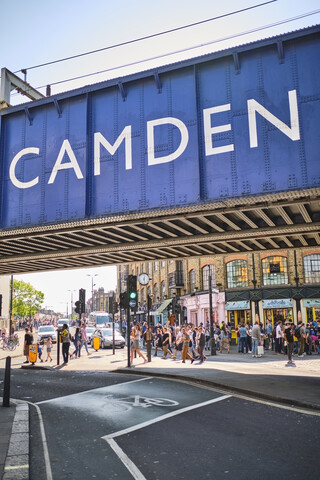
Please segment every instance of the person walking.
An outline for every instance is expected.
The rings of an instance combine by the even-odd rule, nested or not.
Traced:
[[[260,343],[261,339],[261,332],[259,322],[260,321],[256,321],[252,329],[252,357],[261,357],[261,355],[258,355],[258,347]]]
[[[168,354],[172,357],[170,358],[174,358],[174,355],[170,352],[169,348],[170,344],[170,336],[169,329],[166,327],[164,327],[163,330],[164,332],[162,338],[162,342],[163,356],[160,358],[165,359],[167,355]]]
[[[132,366],[134,354],[135,351],[144,361],[144,363],[147,363],[147,358],[144,356],[140,350],[140,346],[141,332],[140,327],[141,326],[137,325],[133,327],[131,334],[132,345],[131,346],[131,354],[130,363]]]
[[[189,349],[190,341],[190,337],[185,327],[183,328],[182,329],[182,337],[183,341],[182,354],[182,363],[185,363],[186,358],[189,358],[191,361],[191,365],[194,361],[194,357],[191,356],[188,351]]]
[[[61,332],[62,348],[62,352],[64,363],[64,364],[68,364],[69,357],[70,339],[71,341],[70,336],[69,329],[67,324],[64,324]]]
[[[23,363],[29,363],[29,348],[33,341],[33,336],[30,331],[28,327],[25,328],[24,345],[24,354],[26,357],[26,361]]]
[[[282,324],[281,320],[277,322],[276,329],[275,348],[275,354],[282,354],[283,340]]]
[[[200,327],[198,328],[197,339],[197,350],[199,355],[200,361],[200,363],[202,363],[206,360],[206,356],[204,354],[205,342],[206,344],[205,335],[202,327]]]
[[[83,345],[84,345],[88,356],[90,355],[89,351],[88,350],[88,341],[87,336],[86,323],[84,322],[81,329],[81,341],[80,352]]]
[[[74,352],[70,355],[70,358],[74,358],[72,357],[79,358],[80,356],[81,337],[81,332],[79,327],[76,327],[75,335],[74,336],[73,343],[75,348]]]
[[[302,358],[305,354],[305,336],[306,336],[304,324],[303,324],[302,320],[299,320],[297,326],[295,330],[295,334],[298,339],[299,345],[298,357]]]
[[[284,338],[287,344],[287,349],[288,361],[286,365],[287,366],[291,366],[295,367],[296,366],[292,359],[293,354],[294,340],[294,323],[292,322],[286,322],[285,325],[284,334]]]
[[[53,346],[51,337],[49,337],[46,342],[47,357],[45,361],[46,363],[50,358],[50,363],[53,360],[51,356],[52,346]]]
[[[230,347],[229,336],[226,327],[226,326],[223,322],[221,329],[220,337],[221,337],[220,349],[219,352],[222,353],[223,349],[226,349],[228,354],[230,354]]]

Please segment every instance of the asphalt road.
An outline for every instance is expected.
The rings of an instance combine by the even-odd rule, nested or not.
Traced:
[[[196,478],[197,480],[212,479],[252,480],[318,478],[317,452],[320,446],[319,434],[320,416],[306,414],[286,406],[282,408],[260,401],[225,394],[216,390],[163,379],[95,372],[66,372],[37,370],[33,371],[15,370],[12,376],[11,397],[30,401],[38,406],[30,406],[30,479],[47,480],[48,464],[45,460],[43,440],[41,434],[39,409],[44,426],[52,475],[53,480],[78,479],[162,480]]]

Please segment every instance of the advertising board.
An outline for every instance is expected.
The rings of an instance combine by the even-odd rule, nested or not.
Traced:
[[[238,51],[226,51],[182,62],[176,65],[107,82],[1,111],[1,228],[10,229],[137,212],[182,207],[227,199],[320,187],[319,153],[320,139],[318,128],[320,121],[320,39],[318,26],[301,32],[244,46]]]

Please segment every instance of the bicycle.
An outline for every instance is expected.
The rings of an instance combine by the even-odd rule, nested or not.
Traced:
[[[2,337],[2,344],[1,346],[3,350],[7,349],[10,351],[11,351],[15,350],[18,345],[19,347],[19,339],[17,334],[12,335],[7,337],[5,336]]]

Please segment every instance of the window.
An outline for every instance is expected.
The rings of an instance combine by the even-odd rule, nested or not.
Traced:
[[[195,291],[196,283],[196,276],[195,271],[193,268],[189,273],[189,279],[190,291],[193,292]]]
[[[157,271],[158,269],[158,261],[155,261],[154,264],[154,271]]]
[[[206,265],[206,266],[202,268],[202,280],[203,290],[209,290],[209,272],[211,276],[211,285],[212,287],[216,286],[215,270],[215,266],[213,265]]]
[[[152,266],[151,262],[148,262],[147,267],[147,271],[148,269],[147,273],[150,274],[152,273]]]
[[[157,299],[159,295],[158,289],[158,285],[156,283],[153,288],[153,292],[155,301],[157,301]]]
[[[233,260],[235,261],[228,262],[226,266],[227,274],[227,288],[233,288],[248,287],[248,274],[247,261],[243,260]]]
[[[304,257],[304,262],[305,282],[308,283],[320,283],[320,254],[312,254],[314,255],[309,255]]]
[[[275,256],[273,257],[268,257],[262,260],[262,265],[263,285],[271,285],[288,284],[288,275],[287,258],[285,257]]]
[[[140,292],[140,298],[142,303],[146,302],[145,301],[145,288],[142,288]]]
[[[164,268],[166,263],[165,261],[161,261],[161,268]]]

